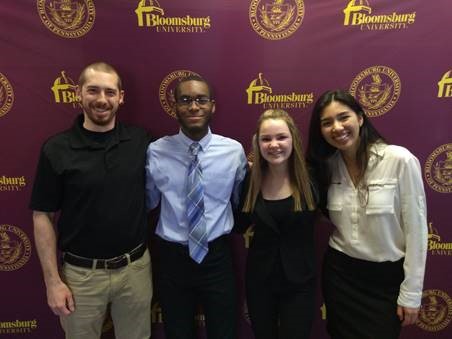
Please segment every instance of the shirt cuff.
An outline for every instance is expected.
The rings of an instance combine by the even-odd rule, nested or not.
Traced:
[[[398,297],[397,302],[398,305],[404,307],[416,308],[420,307],[421,303],[422,296],[422,292],[418,293],[412,292],[403,292],[401,291]]]

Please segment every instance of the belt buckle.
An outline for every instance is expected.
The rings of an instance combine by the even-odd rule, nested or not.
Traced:
[[[116,269],[125,266],[124,264],[121,264],[122,261],[127,260],[126,256],[124,255],[122,255],[117,257],[105,260],[105,269]]]

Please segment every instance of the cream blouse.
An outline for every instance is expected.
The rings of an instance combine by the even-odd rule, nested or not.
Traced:
[[[398,305],[408,307],[419,307],[421,302],[427,249],[427,235],[426,204],[420,165],[418,159],[405,148],[398,146],[379,143],[371,147],[368,167],[364,177],[364,183],[356,188],[352,182],[340,153],[334,154],[330,161],[332,173],[332,181],[328,191],[328,208],[331,220],[336,227],[328,242],[331,247],[352,257],[375,262],[396,261],[404,257],[404,269],[405,277],[400,287]]]

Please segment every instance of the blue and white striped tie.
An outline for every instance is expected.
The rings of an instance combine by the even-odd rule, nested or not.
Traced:
[[[204,190],[202,184],[202,169],[199,162],[198,153],[200,146],[198,142],[190,144],[189,151],[192,156],[192,161],[189,165],[187,187],[187,215],[189,227],[189,233],[188,242],[190,257],[198,263],[201,263],[208,251],[208,245],[206,229],[206,223],[204,215]]]

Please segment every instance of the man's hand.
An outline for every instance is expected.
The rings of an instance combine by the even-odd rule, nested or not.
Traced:
[[[75,308],[73,297],[71,292],[67,285],[61,281],[57,283],[51,284],[47,287],[47,298],[48,304],[51,309],[55,315],[63,316],[67,316],[73,312]]]
[[[75,310],[74,302],[72,294],[69,288],[62,280],[59,274],[57,260],[56,237],[56,233],[53,225],[54,213],[41,211],[33,211],[33,216],[34,232],[36,248],[42,267],[45,283],[47,290],[47,302],[54,314],[62,316],[67,316]]]

